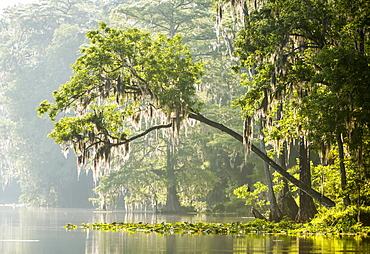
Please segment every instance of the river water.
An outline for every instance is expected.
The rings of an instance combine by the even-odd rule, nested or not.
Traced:
[[[80,229],[69,231],[65,230],[63,226],[67,223],[72,223],[78,225],[82,223],[142,222],[147,223],[176,222],[234,222],[238,221],[247,222],[248,218],[203,215],[169,216],[146,213],[126,213],[122,212],[106,213],[97,212],[93,210],[83,209],[30,208],[24,207],[18,207],[0,206],[0,254],[95,254],[102,253],[106,254],[121,253],[197,253],[205,254],[212,253],[320,253],[370,253],[370,238],[354,237],[339,237],[317,236],[313,237],[295,236],[278,236],[267,234],[255,234],[244,236],[220,235],[185,235],[181,234],[167,235],[160,235],[156,233],[145,233],[109,232],[88,230],[84,231]]]

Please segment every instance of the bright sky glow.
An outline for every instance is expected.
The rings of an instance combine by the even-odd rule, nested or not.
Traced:
[[[38,2],[38,0],[0,0],[0,11],[5,8],[11,6],[13,6],[17,4],[24,4]]]

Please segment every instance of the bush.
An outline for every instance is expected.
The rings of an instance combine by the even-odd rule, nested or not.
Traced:
[[[317,232],[326,232],[351,233],[358,232],[364,224],[358,219],[362,217],[365,218],[370,217],[370,207],[363,207],[349,206],[345,208],[343,207],[330,208],[330,209],[323,208],[319,212],[311,222],[307,223],[307,230],[314,233]]]

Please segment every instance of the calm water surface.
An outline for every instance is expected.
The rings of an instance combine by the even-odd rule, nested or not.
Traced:
[[[311,237],[260,235],[237,236],[209,235],[168,235],[164,236],[154,233],[148,233],[103,232],[79,229],[67,232],[63,227],[67,222],[79,225],[83,222],[91,223],[96,222],[108,223],[115,222],[145,222],[149,223],[172,222],[200,222],[222,222],[247,221],[247,218],[234,217],[197,215],[191,216],[168,216],[151,214],[118,212],[112,213],[97,213],[92,210],[72,209],[10,207],[0,206],[0,254],[52,254],[56,253],[67,254],[93,254],[102,253],[106,254],[119,253],[199,253],[203,254],[216,253],[353,253],[370,253],[370,238],[348,237],[337,238],[321,236]]]

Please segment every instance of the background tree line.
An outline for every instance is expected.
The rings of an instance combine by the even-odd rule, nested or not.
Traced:
[[[69,1],[45,1],[41,3],[13,7],[4,12],[2,22],[2,46],[3,97],[2,104],[4,108],[2,144],[3,154],[2,178],[5,189],[3,197],[6,202],[9,188],[20,186],[21,192],[20,202],[36,205],[75,206],[79,204],[88,205],[88,198],[97,197],[90,191],[95,185],[91,173],[77,172],[74,156],[70,154],[67,160],[60,154],[60,148],[54,144],[51,139],[45,139],[51,128],[48,122],[38,118],[34,108],[44,99],[50,97],[51,92],[61,84],[67,81],[72,74],[69,66],[77,59],[79,46],[87,41],[84,35],[87,31],[96,27],[98,22],[102,20],[108,21],[107,16],[116,27],[124,28],[136,23],[137,27],[155,32],[161,32],[173,36],[181,30],[186,43],[193,43],[192,50],[198,58],[214,64],[206,67],[212,70],[199,87],[199,91],[207,102],[215,105],[209,107],[218,118],[238,122],[239,116],[228,108],[228,103],[240,89],[230,84],[235,81],[227,67],[228,59],[224,54],[213,30],[212,19],[209,19],[211,4],[204,2],[196,3],[202,8],[197,12],[184,14],[188,7],[173,3],[163,6],[158,2],[150,2],[152,13],[137,7],[144,4],[128,2],[117,8],[121,3],[111,1],[107,4],[97,1],[93,2]],[[187,135],[192,135],[199,139],[196,146],[185,143],[181,145],[188,154],[196,154],[206,148],[211,151],[205,159],[194,159],[187,161],[186,154],[177,157],[185,157],[175,164],[176,177],[182,185],[179,191],[185,205],[199,203],[199,209],[205,209],[208,193],[212,192],[211,205],[229,200],[226,196],[232,194],[232,187],[225,194],[225,188],[229,186],[237,186],[246,182],[246,176],[239,180],[231,171],[239,172],[238,166],[243,165],[241,147],[230,150],[225,145],[220,151],[216,144],[222,137],[216,132],[208,131],[209,135],[205,137],[197,130],[189,127]],[[139,189],[135,178],[148,182],[152,182],[153,186],[164,186],[166,181],[163,163],[166,159],[166,138],[161,145],[156,144],[143,150],[136,153],[125,164],[131,167],[131,174],[125,174],[126,168],[116,172],[126,179],[118,188],[121,192],[114,192],[114,183],[108,184],[106,193],[101,193],[100,197],[106,196],[105,200],[110,200],[108,193],[114,193],[125,198],[127,203],[138,207],[152,199],[151,195],[158,196],[158,205],[165,205],[165,187],[156,187],[154,194],[152,187],[144,186]],[[156,14],[160,24],[150,24],[149,19],[139,18]],[[146,163],[135,160],[144,150]],[[203,167],[204,178],[199,178],[194,172]],[[206,192],[202,188],[204,181],[211,183]],[[158,16],[165,6],[167,17]],[[217,85],[213,83],[222,72],[222,76]],[[190,193],[192,197],[187,197],[184,193]],[[116,157],[117,164],[122,162]],[[176,31],[168,27],[177,27]],[[114,204],[115,197],[109,205]],[[186,20],[176,21],[181,18]]]

